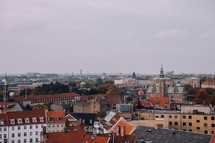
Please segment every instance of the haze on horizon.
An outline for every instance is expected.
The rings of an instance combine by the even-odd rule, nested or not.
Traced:
[[[175,73],[210,73],[215,74],[215,8],[214,9],[215,1],[211,0],[181,0],[179,1],[167,0],[86,0],[0,0],[0,49],[1,53],[0,60],[0,73],[23,73],[27,72],[58,73],[78,73],[82,68],[85,73],[131,73],[133,72],[147,74],[158,74],[160,69],[160,64],[163,63],[165,72],[175,70]]]

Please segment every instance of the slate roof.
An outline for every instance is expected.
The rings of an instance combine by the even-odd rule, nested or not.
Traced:
[[[80,119],[83,120],[84,119],[85,120],[85,124],[88,125],[93,125],[94,123],[95,118],[96,120],[96,114],[92,113],[72,113],[70,114],[78,120]],[[90,124],[90,120],[92,120],[92,124]]]
[[[152,127],[140,126],[132,133],[132,135],[136,135],[136,139],[138,140],[142,139],[145,141],[151,141],[154,143],[207,143],[210,141],[211,137],[211,135],[202,134],[198,133],[187,132],[181,131],[175,131],[175,133],[174,134],[174,130],[168,129],[162,129],[160,128],[156,129]]]

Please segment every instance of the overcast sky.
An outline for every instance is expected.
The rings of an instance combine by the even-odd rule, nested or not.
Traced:
[[[137,73],[154,74],[159,73],[161,63],[163,63],[165,72],[173,70],[177,73],[215,73],[215,0],[0,0],[0,73],[48,72],[57,73],[65,73],[79,72],[82,68],[84,73],[98,73],[102,72],[113,73],[130,73],[134,71]]]

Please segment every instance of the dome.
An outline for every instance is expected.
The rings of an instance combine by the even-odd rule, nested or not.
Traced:
[[[86,82],[82,82],[79,84],[83,85],[86,85]]]

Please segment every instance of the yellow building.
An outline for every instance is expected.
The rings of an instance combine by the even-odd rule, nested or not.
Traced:
[[[183,131],[196,132],[207,134],[213,134],[213,132],[215,129],[215,115],[203,114],[192,114],[180,113],[180,111],[171,111],[151,110],[146,110],[146,111],[129,113],[125,113],[119,114],[123,117],[128,120],[147,120],[164,119],[168,120],[168,124],[170,129],[183,130]]]

